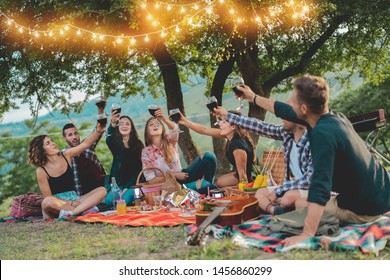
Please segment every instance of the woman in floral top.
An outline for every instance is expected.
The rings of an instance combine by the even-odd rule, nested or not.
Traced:
[[[179,183],[185,183],[187,187],[194,189],[202,193],[206,193],[207,187],[214,188],[213,182],[216,170],[216,158],[213,153],[207,152],[193,160],[187,168],[182,168],[179,157],[177,144],[179,136],[179,132],[178,125],[166,118],[160,108],[155,113],[156,118],[151,118],[147,121],[144,132],[145,138],[145,147],[142,151],[141,159],[143,168],[150,167],[156,167],[160,169],[165,173],[171,171]],[[163,182],[164,178],[162,174],[155,169],[149,169],[144,171],[144,176],[148,182],[153,183]],[[167,134],[165,130],[164,122],[169,129]]]

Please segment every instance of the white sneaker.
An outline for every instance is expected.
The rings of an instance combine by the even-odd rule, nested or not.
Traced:
[[[63,210],[61,210],[59,214],[59,217],[57,218],[62,219],[66,219],[67,216],[72,216],[75,214],[71,211]]]
[[[99,212],[99,208],[97,206],[93,206],[93,207],[87,210],[82,213],[84,215],[88,214],[93,213]]]

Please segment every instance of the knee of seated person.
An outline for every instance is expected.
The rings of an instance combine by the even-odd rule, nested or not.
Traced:
[[[56,198],[53,196],[47,196],[49,197],[45,197],[44,200],[43,200],[41,205],[43,209],[49,209],[56,205]]]
[[[255,196],[256,198],[260,197],[264,197],[268,195],[269,193],[268,189],[266,188],[260,188],[256,191]]]
[[[205,152],[205,153],[201,155],[201,159],[204,159],[212,161],[216,161],[216,157],[214,153],[210,152]]]
[[[103,186],[99,186],[101,187],[96,188],[97,191],[101,197],[103,199],[107,194],[108,193],[106,188]]]

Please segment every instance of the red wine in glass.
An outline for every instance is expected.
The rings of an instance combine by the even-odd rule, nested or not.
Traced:
[[[217,108],[218,104],[218,102],[216,98],[217,97],[211,96],[213,97],[210,97],[207,104],[206,105],[208,109],[212,112],[214,112],[214,110],[212,109]]]
[[[121,113],[121,108],[116,108],[118,109],[114,109],[113,113],[116,114],[117,113]]]
[[[154,117],[156,117],[155,114],[155,112],[160,108],[156,105],[149,105],[148,108],[150,114]]]
[[[176,109],[171,109],[169,112],[169,119],[177,123],[178,123],[181,117],[180,115],[180,111],[177,107]]]
[[[237,85],[244,85],[244,81],[242,77],[236,77],[232,79],[232,89],[236,96],[239,101],[239,107],[235,109],[240,112],[244,107],[243,100],[242,95],[243,97],[243,92],[240,91],[237,87]]]
[[[98,114],[97,117],[97,121],[100,125],[105,126],[107,125],[107,115],[104,113],[100,114]]]
[[[119,103],[113,103],[111,107],[113,114],[120,113],[121,113],[121,104]]]
[[[235,87],[232,87],[233,92],[239,97],[242,97],[243,93],[242,91],[238,90],[237,86],[233,86]]]
[[[102,97],[98,97],[100,98],[95,99],[95,105],[99,108],[103,108],[103,110],[106,106],[106,100]]]

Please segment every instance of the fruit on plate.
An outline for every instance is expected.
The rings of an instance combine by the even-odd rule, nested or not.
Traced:
[[[240,191],[244,191],[244,187],[248,184],[247,183],[246,181],[242,181],[238,184],[238,188]]]

